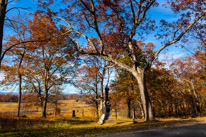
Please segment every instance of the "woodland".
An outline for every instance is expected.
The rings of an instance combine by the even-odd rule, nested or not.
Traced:
[[[103,120],[99,124],[103,124],[111,111],[116,112],[113,117],[117,117],[118,111],[123,108],[127,112],[126,117],[136,123],[135,119],[139,118],[146,122],[153,121],[158,118],[181,117],[179,118],[206,116],[206,18],[206,4],[205,0],[57,0],[55,1],[51,0],[37,1],[33,11],[24,6],[31,4],[24,1],[24,5],[18,4],[21,0],[0,0],[0,68],[1,80],[0,87],[1,91],[7,91],[18,90],[18,95],[9,97],[5,95],[0,96],[0,102],[12,102],[12,99],[19,103],[16,109],[16,117],[21,117],[21,103],[24,102],[27,95],[32,97],[31,103],[37,103],[41,108],[41,117],[46,118],[48,114],[47,111],[48,103],[56,103],[63,98],[62,95],[66,84],[75,87],[80,95],[79,100],[88,98],[90,102],[95,108],[97,122],[103,116]],[[183,52],[184,56],[179,57],[169,56],[172,50]],[[176,18],[166,17],[162,15],[168,9]],[[160,14],[155,16],[152,12]]]

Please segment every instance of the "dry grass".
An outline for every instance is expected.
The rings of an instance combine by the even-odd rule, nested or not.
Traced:
[[[175,125],[189,124],[199,122],[206,122],[206,117],[190,118],[185,119],[175,118],[166,118],[168,119],[160,118],[150,122],[144,122],[140,119],[137,119],[137,123],[133,125],[133,121],[130,119],[125,119],[111,120],[103,125],[99,125],[95,119],[94,121],[94,107],[89,105],[77,102],[73,100],[61,100],[59,106],[61,109],[61,115],[55,118],[54,115],[48,115],[48,118],[44,119],[40,118],[40,112],[35,112],[36,108],[33,106],[28,109],[34,112],[32,113],[27,113],[27,117],[23,117],[17,118],[15,115],[17,104],[15,103],[0,103],[0,136],[32,136],[37,137],[46,136],[50,137],[65,136],[93,136],[101,134],[117,133],[118,132],[131,131],[142,130],[159,127],[165,127]],[[77,118],[71,118],[72,110],[75,110]],[[48,106],[48,114],[52,112],[52,106],[50,103]],[[84,109],[84,115],[87,117],[82,117],[82,111],[80,111]],[[26,111],[25,109],[21,111]]]
[[[16,111],[17,107],[17,103],[7,102],[8,103],[2,102],[0,102],[0,112],[9,112],[10,111],[11,112]]]
[[[58,104],[58,106],[61,110],[61,112],[59,116],[56,117],[63,118],[71,118],[72,116],[72,111],[75,110],[76,116],[76,117],[83,118],[91,118],[89,119],[95,118],[95,109],[93,106],[86,104],[81,103],[74,100],[60,100]],[[21,114],[22,116],[26,115],[29,118],[40,118],[41,114],[41,108],[28,103],[22,103],[21,106]],[[1,102],[0,105],[0,114],[3,115],[13,115],[15,116],[17,109],[17,103],[7,103]],[[52,118],[54,117],[53,113],[54,107],[54,105],[50,103],[48,103],[47,112],[47,117]]]
[[[29,118],[22,119],[24,118],[18,119],[7,119],[7,121],[3,121],[7,123],[7,124],[2,127],[1,128],[1,133],[0,135],[5,136],[39,136],[37,137],[46,136],[50,137],[63,136],[93,136],[101,134],[105,134],[130,131],[142,130],[154,128],[159,127],[164,127],[176,125],[189,124],[200,122],[204,122],[206,120],[206,116],[202,118],[198,118],[180,119],[158,119],[154,121],[148,122],[143,122],[140,120],[136,121],[139,123],[133,124],[132,120],[126,119],[128,120],[118,120],[108,121],[106,124],[102,125],[96,124],[98,123],[94,120],[84,119],[27,119]],[[9,123],[16,126],[12,126],[8,124],[8,122]]]

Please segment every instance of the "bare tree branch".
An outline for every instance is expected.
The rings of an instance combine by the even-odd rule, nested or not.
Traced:
[[[6,53],[14,47],[18,45],[32,42],[41,42],[43,41],[32,40],[30,41],[26,41],[20,42],[10,46],[10,47],[5,50],[0,58],[0,66],[1,64],[3,59]]]
[[[124,69],[132,73],[132,71],[133,71],[131,67],[125,64],[124,64],[113,58],[112,57],[111,55],[100,55],[100,57],[108,61],[110,61],[114,63],[118,66],[122,67]]]
[[[155,53],[154,58],[155,59],[159,54],[162,50],[171,45],[179,41],[182,37],[195,23],[202,17],[206,14],[206,10],[202,11],[202,12],[189,26],[175,39],[165,44]]]
[[[134,8],[133,5],[132,0],[130,0],[130,5],[132,13],[133,19],[133,25],[135,24],[135,20],[136,16],[135,18]]]
[[[5,12],[7,13],[12,10],[16,9],[20,9],[27,10],[29,8],[18,7],[14,7],[9,9]]]
[[[55,17],[59,19],[60,19],[66,23],[69,27],[70,28],[68,32],[74,32],[79,35],[85,38],[91,45],[95,51],[96,53],[100,53],[99,52],[94,44],[87,36],[82,33],[78,31],[73,29],[70,23],[69,23],[64,19],[61,17],[53,16]]]

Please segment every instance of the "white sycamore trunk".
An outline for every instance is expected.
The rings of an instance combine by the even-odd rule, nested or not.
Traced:
[[[143,109],[145,116],[145,121],[148,121],[154,119],[153,111],[151,102],[149,96],[146,85],[145,76],[145,71],[143,70],[139,70],[139,72],[135,71],[134,70],[133,74],[136,79],[137,80],[140,92],[141,99],[143,107]]]

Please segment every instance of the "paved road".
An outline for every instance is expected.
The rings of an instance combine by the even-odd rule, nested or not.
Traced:
[[[181,126],[170,127],[154,129],[142,131],[127,132],[123,133],[112,134],[108,135],[100,136],[101,137],[206,137],[206,123],[202,123],[202,124],[189,125]]]

